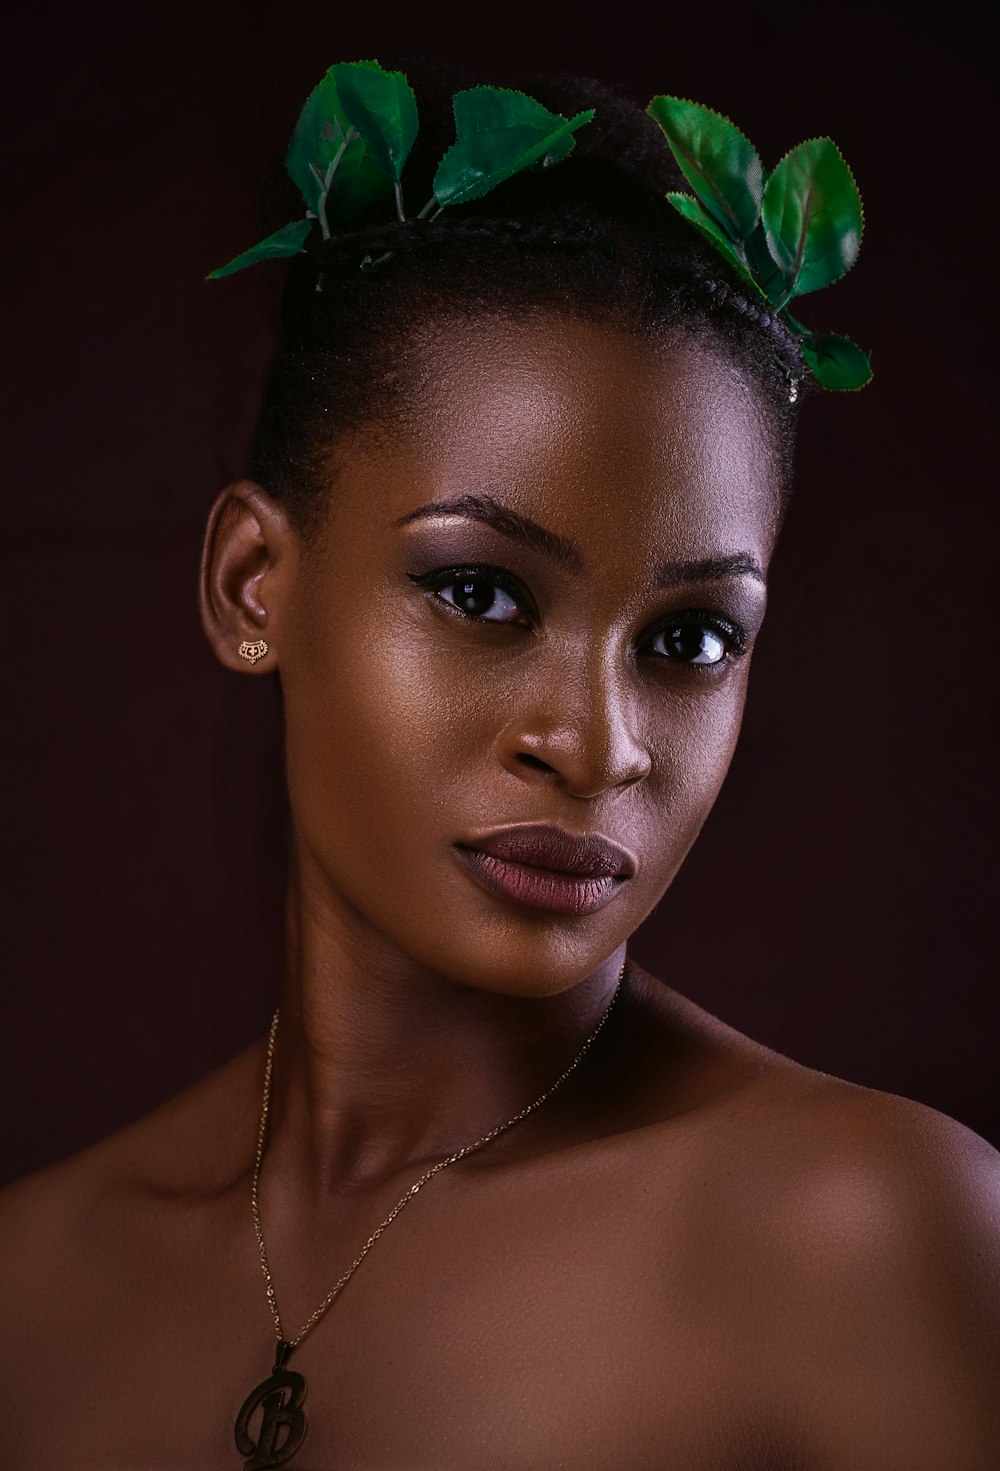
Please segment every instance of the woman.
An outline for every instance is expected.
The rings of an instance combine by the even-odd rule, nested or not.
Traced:
[[[534,89],[563,116],[597,110],[552,168],[525,168],[442,219],[325,227],[289,267],[280,344],[253,451],[253,477],[223,490],[210,514],[202,570],[202,620],[217,657],[233,671],[281,676],[293,836],[281,1005],[269,1038],[149,1118],[4,1197],[10,1463],[22,1467],[372,1467],[983,1468],[1000,1455],[1000,1170],[989,1145],[933,1110],[804,1069],[727,1027],[627,959],[627,940],[668,887],[719,792],[737,737],[768,571],[789,486],[795,415],[808,383],[801,338],[662,197],[680,184],[656,122],[592,84],[563,81]],[[408,197],[427,197],[449,115],[421,86],[421,133],[404,175]]]

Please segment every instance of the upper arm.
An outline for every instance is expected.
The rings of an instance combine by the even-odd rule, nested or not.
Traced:
[[[837,1165],[824,1167],[793,1203],[799,1237],[790,1244],[790,1266],[804,1312],[789,1373],[798,1376],[796,1398],[820,1467],[844,1471],[995,1471],[1000,1465],[1000,1155],[959,1124],[921,1106],[887,1098],[868,1117],[875,1130],[859,1130],[860,1144],[845,1151]]]

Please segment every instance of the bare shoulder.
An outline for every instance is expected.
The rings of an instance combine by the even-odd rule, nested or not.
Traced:
[[[769,1394],[776,1390],[820,1465],[832,1467],[989,1470],[1000,1460],[1000,1154],[974,1132],[930,1107],[802,1067],[742,1037],[695,1008],[686,1014],[694,1031],[725,1058],[729,1085],[719,1090],[694,1129],[690,1219],[698,1221],[693,1261],[725,1303],[728,1320],[755,1345]]]
[[[1000,1191],[1000,1155],[987,1141],[956,1120],[928,1106],[899,1095],[864,1087],[772,1055],[775,1061],[763,1061],[738,1100],[743,1127],[752,1135],[762,1164],[778,1167],[793,1189],[817,1177],[852,1182],[852,1199],[870,1191],[889,1206],[898,1191],[912,1205],[908,1193],[916,1191],[930,1213],[995,1209]]]
[[[985,1140],[954,1119],[913,1100],[856,1085],[806,1068],[781,1069],[747,1091],[734,1141],[753,1155],[752,1182],[765,1231],[780,1228],[782,1271],[818,1277],[826,1293],[863,1291],[870,1305],[894,1292],[917,1294],[925,1308],[934,1294],[976,1301],[995,1315],[994,1328],[1000,1333],[1000,1154]]]
[[[690,1075],[684,1094],[686,1104],[695,1103],[707,1126],[732,1139],[734,1149],[748,1151],[770,1188],[778,1183],[772,1172],[796,1184],[804,1173],[850,1171],[868,1179],[909,1184],[941,1197],[942,1208],[956,1207],[960,1198],[987,1202],[995,1196],[1000,1178],[1000,1155],[988,1142],[957,1121],[921,1103],[894,1094],[860,1086],[800,1064],[746,1036],[635,967],[643,1026],[651,1053],[659,1057],[657,1071],[672,1089],[678,1069]]]
[[[1000,1154],[985,1140],[958,1121],[913,1099],[857,1085],[780,1058],[770,1065],[766,1061],[748,1085],[735,1097],[734,1139],[753,1152],[761,1190],[783,1209],[794,1206],[799,1226],[835,1236],[842,1243],[883,1244],[895,1250],[920,1238],[926,1247],[953,1234],[992,1243],[996,1268],[1000,1246]]]
[[[982,1471],[1000,1464],[1000,1157],[988,1143],[954,1120],[910,1100],[829,1080],[805,1078],[799,1087],[785,1083],[787,1103],[798,1115],[789,1127],[788,1108],[776,1101],[773,1124],[784,1118],[791,1145],[784,1171],[770,1172],[776,1193],[762,1204],[761,1219],[773,1234],[772,1267],[785,1293],[799,1360],[785,1365],[815,1442],[844,1467],[906,1466],[912,1471],[948,1466]],[[830,1370],[818,1378],[803,1367],[822,1355]]]
[[[107,1221],[133,1206],[139,1209],[158,1200],[219,1192],[232,1176],[247,1168],[246,1100],[257,1086],[255,1049],[237,1058],[148,1115],[80,1153],[0,1190],[0,1250],[27,1265],[36,1259],[55,1263],[73,1254],[86,1253],[108,1240]]]

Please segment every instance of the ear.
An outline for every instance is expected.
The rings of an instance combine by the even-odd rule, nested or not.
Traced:
[[[199,601],[202,625],[218,659],[226,667],[243,673],[270,674],[278,667],[282,616],[295,581],[302,544],[285,508],[252,481],[235,482],[220,493],[209,514],[202,554],[199,581]],[[252,665],[239,655],[241,642],[255,643],[266,639],[269,652]]]

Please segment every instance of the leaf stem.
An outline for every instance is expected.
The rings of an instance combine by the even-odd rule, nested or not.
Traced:
[[[404,207],[401,180],[394,178],[394,187],[397,216],[400,222],[406,222],[406,216]]]
[[[431,198],[426,203],[419,212],[416,218],[421,219],[427,218],[434,207],[437,203],[436,195],[432,194]],[[438,214],[444,206],[438,206]]]
[[[321,182],[321,190],[317,210],[317,214],[320,224],[323,239],[328,240],[330,236],[327,214],[327,200],[336,170],[346,150],[352,141],[360,135],[354,128],[349,128],[332,159]],[[318,171],[314,170],[318,179]]]

